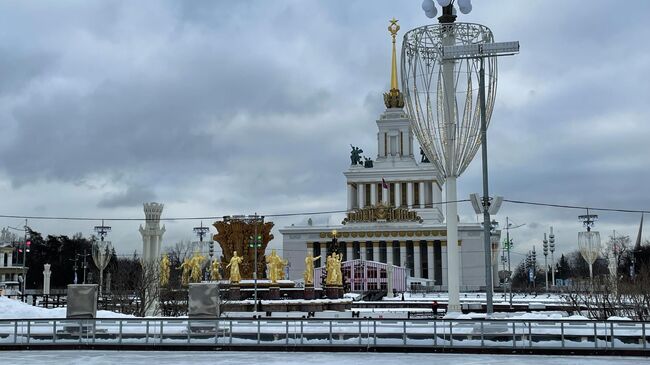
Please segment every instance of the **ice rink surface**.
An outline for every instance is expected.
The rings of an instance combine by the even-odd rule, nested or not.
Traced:
[[[3,365],[16,364],[76,364],[80,365],[113,364],[125,365],[136,364],[167,365],[188,364],[251,365],[255,364],[272,365],[302,364],[315,365],[391,365],[400,364],[419,365],[423,364],[468,365],[541,365],[560,364],[583,365],[603,365],[607,364],[626,365],[650,364],[650,358],[636,357],[603,357],[508,355],[427,354],[363,353],[292,353],[275,352],[271,353],[255,352],[161,352],[111,351],[8,351],[0,353],[0,361]]]

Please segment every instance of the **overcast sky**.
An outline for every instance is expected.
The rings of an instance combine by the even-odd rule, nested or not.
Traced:
[[[403,31],[429,23],[420,7],[421,1],[84,1],[2,1],[0,9],[0,214],[110,218],[141,217],[144,200],[165,203],[165,217],[219,216],[233,214],[305,212],[346,209],[344,170],[349,167],[349,144],[360,146],[369,155],[376,155],[376,119],[384,108],[381,95],[389,86],[390,39],[387,31],[388,19],[397,17]],[[498,93],[489,134],[491,192],[516,200],[650,210],[650,97],[650,55],[648,51],[650,2],[639,0],[612,5],[612,1],[473,0],[473,13],[459,16],[460,21],[483,23],[492,29],[497,41],[520,40],[521,54],[500,60]],[[506,215],[524,227],[512,232],[516,253],[524,253],[535,245],[540,250],[543,233],[554,225],[559,252],[575,249],[581,211],[504,204],[496,219],[504,224]],[[600,213],[596,228],[606,237],[614,231],[636,237],[640,214]],[[28,225],[45,234],[90,234],[96,222],[31,220]],[[111,239],[120,253],[142,248],[136,222],[112,222]],[[479,157],[458,181],[460,198],[481,190]],[[197,221],[167,222],[166,245],[190,238]],[[467,204],[460,207],[461,221],[477,221]],[[274,220],[279,227],[304,219],[295,217]],[[19,219],[0,219],[0,226],[22,224]],[[276,233],[275,245],[281,245],[281,236]]]

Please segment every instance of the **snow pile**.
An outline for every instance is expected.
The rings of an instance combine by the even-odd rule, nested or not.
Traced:
[[[0,296],[0,319],[22,319],[45,318],[66,318],[66,307],[50,309],[33,306],[15,299],[10,299],[6,297]],[[133,316],[102,310],[97,310],[97,318],[132,318]]]

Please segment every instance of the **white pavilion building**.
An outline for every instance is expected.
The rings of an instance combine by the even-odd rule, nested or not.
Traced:
[[[416,154],[414,150],[414,137],[410,122],[404,109],[403,97],[398,89],[395,50],[393,46],[391,90],[384,95],[386,109],[376,121],[377,129],[377,155],[375,161],[362,163],[361,158],[352,153],[350,167],[344,173],[347,189],[347,217],[339,224],[314,224],[315,218],[280,229],[283,239],[283,255],[291,264],[289,274],[290,279],[296,280],[302,277],[305,256],[310,253],[324,258],[333,248],[333,241],[335,237],[344,261],[363,260],[395,265],[406,268],[409,282],[430,286],[435,285],[444,291],[447,284],[447,241],[442,202],[442,183],[436,168],[423,157],[419,162],[421,153]],[[485,286],[483,231],[480,223],[465,223],[459,222],[459,244],[460,248],[461,290],[477,290]],[[492,238],[493,276],[497,283],[498,262],[495,258],[500,236],[498,230]],[[324,260],[317,260],[314,266],[319,267]]]

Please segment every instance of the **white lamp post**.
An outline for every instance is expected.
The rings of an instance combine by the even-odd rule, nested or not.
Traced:
[[[493,35],[489,28],[479,24],[455,22],[454,2],[450,0],[438,0],[443,9],[442,14],[438,19],[440,23],[416,28],[406,33],[404,37],[401,62],[402,88],[405,96],[406,108],[416,135],[425,154],[445,181],[446,200],[451,203],[446,204],[448,279],[449,302],[447,311],[454,312],[460,311],[459,282],[460,273],[459,262],[456,178],[462,174],[474,157],[480,145],[491,116],[496,94],[497,68],[495,56],[503,50],[488,46],[493,43]],[[434,18],[437,12],[432,0],[425,0],[422,5],[427,17]],[[486,263],[491,261],[489,242],[489,213],[485,225],[487,245],[486,253]],[[462,14],[471,11],[470,0],[459,1],[458,6]],[[487,187],[484,183],[484,198],[488,198]],[[486,72],[482,65],[487,56]],[[453,46],[461,46],[461,53]],[[475,104],[480,99],[480,107]],[[468,52],[463,46],[470,47]]]

